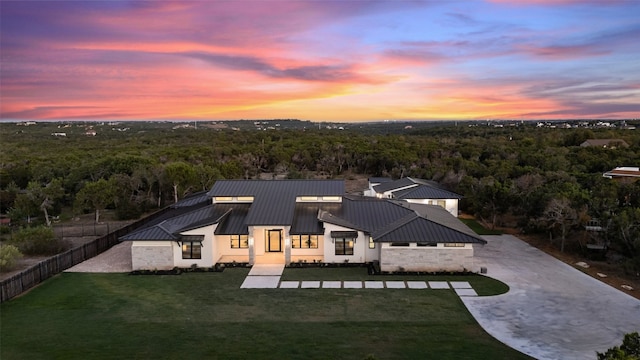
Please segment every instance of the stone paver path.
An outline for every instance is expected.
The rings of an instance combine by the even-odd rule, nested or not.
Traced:
[[[453,289],[459,296],[464,297],[470,296],[474,297],[478,295],[468,282],[444,281],[405,281],[391,280],[387,281],[379,280],[355,281],[320,281],[316,280],[298,281],[280,281],[281,275],[284,269],[284,265],[257,264],[253,266],[241,287],[245,289],[254,288],[264,289],[269,288],[292,289]]]

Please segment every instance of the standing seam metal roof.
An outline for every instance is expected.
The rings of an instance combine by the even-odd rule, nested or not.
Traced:
[[[246,218],[246,225],[288,225],[292,223],[294,216],[297,196],[341,196],[345,195],[344,181],[340,180],[218,180],[207,194],[211,196],[253,196],[254,200]]]

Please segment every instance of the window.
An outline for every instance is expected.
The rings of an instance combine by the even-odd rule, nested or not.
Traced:
[[[437,247],[437,243],[417,243],[417,246],[420,247]]]
[[[248,235],[231,235],[231,248],[248,248]]]
[[[373,237],[371,236],[369,236],[369,249],[375,249],[375,244],[373,240]]]
[[[318,248],[318,235],[292,235],[291,238],[292,248],[311,248],[315,249]]]
[[[254,197],[252,196],[238,196],[237,199],[240,202],[252,202],[254,201]]]
[[[334,239],[335,245],[335,255],[353,255],[354,253],[354,243],[353,239],[347,238],[336,238]]]
[[[185,259],[201,259],[201,251],[202,243],[200,242],[183,242],[182,245],[182,258]]]
[[[219,197],[215,197],[215,201],[218,202],[230,202],[234,199],[232,197],[222,196],[217,196]]]
[[[318,197],[316,196],[301,196],[300,199],[301,202],[318,201]]]
[[[391,243],[390,246],[395,247],[409,247],[409,243]]]
[[[447,247],[465,247],[465,244],[463,243],[445,243],[444,246]]]
[[[341,201],[341,197],[339,196],[323,196],[322,199],[323,201],[332,202],[337,202]]]

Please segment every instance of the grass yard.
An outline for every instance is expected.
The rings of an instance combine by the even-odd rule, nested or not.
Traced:
[[[488,229],[484,227],[474,219],[464,218],[459,218],[462,222],[470,228],[479,235],[502,235],[502,232],[498,230],[494,230]]]
[[[0,308],[0,356],[3,360],[18,359],[248,359],[364,359],[371,355],[376,359],[529,359],[524,355],[507,347],[485,333],[466,310],[460,299],[451,290],[337,289],[239,289],[249,269],[233,268],[220,273],[192,273],[175,276],[134,276],[123,274],[97,274],[65,273],[47,281],[24,296],[2,304]],[[284,275],[289,279],[311,276],[321,270],[329,281],[333,275],[347,281],[367,274],[365,269],[286,269]],[[485,281],[479,276],[470,280],[474,286]],[[329,273],[323,270],[342,270]]]

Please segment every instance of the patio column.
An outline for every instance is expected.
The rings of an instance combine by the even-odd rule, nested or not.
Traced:
[[[285,260],[285,264],[286,266],[290,265],[291,261],[291,239],[289,235],[287,233],[287,236],[285,236],[285,242],[284,240],[285,245],[284,252]]]
[[[254,242],[253,229],[249,227],[248,243],[249,249],[249,265],[253,266],[255,263],[255,253]]]

